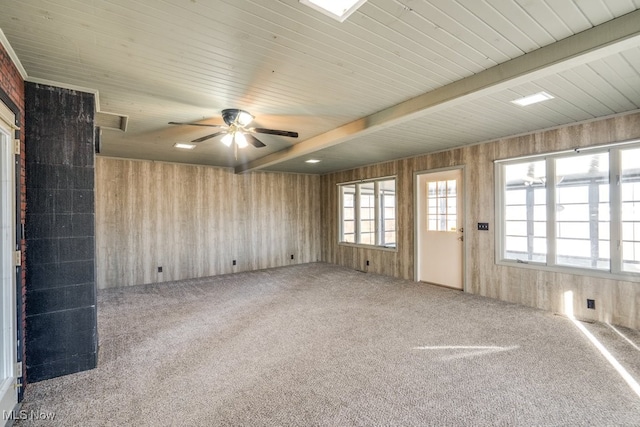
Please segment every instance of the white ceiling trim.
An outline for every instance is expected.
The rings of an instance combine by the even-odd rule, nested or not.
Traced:
[[[234,172],[242,173],[260,169],[339,144],[355,137],[402,123],[418,116],[454,106],[507,88],[569,69],[637,46],[640,38],[640,9],[617,18],[488,69],[479,73],[426,93],[301,142],[285,149],[236,167]]]
[[[22,65],[19,59],[8,40],[5,35],[1,28],[0,30],[0,42],[8,54],[23,79],[26,80],[28,76],[26,71]]]

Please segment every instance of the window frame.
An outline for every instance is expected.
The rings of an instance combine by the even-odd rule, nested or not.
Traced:
[[[397,178],[395,175],[382,177],[345,182],[337,183],[338,211],[338,245],[378,249],[383,250],[397,252],[398,239],[397,238],[398,227],[397,222],[398,207],[397,198]],[[360,216],[361,198],[361,184],[374,184],[374,219],[373,217],[375,242],[373,244],[360,242],[361,237],[360,234],[361,220]],[[381,192],[388,191],[381,188],[380,183],[386,181],[393,181],[394,185],[394,214],[393,219],[395,223],[394,231],[397,235],[393,244],[384,244],[384,238],[383,233],[386,231],[383,222],[386,218],[381,210],[385,208],[381,204]],[[354,214],[353,218],[354,228],[353,232],[354,238],[354,242],[345,241],[344,236],[344,188],[348,186],[355,186],[353,197],[354,197],[353,204]]]
[[[622,237],[622,207],[621,184],[622,172],[621,151],[640,148],[640,139],[625,141],[604,145],[580,148],[538,155],[525,156],[494,161],[495,187],[495,219],[496,223],[495,244],[496,265],[542,270],[559,273],[565,273],[610,279],[640,282],[640,273],[632,272],[623,270]],[[557,237],[556,204],[556,192],[557,188],[555,162],[558,159],[587,154],[608,153],[609,157],[609,207],[610,211],[609,224],[609,269],[600,269],[558,264],[556,259]],[[505,192],[506,185],[505,178],[505,166],[543,160],[546,166],[546,230],[547,248],[545,261],[523,260],[505,258],[506,219]]]

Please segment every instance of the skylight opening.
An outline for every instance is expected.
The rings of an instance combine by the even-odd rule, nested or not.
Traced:
[[[363,4],[367,1],[365,0],[298,0],[303,4],[308,6],[340,22],[345,20]]]
[[[545,91],[541,92],[511,101],[513,103],[523,107],[548,100],[552,99],[555,97]]]

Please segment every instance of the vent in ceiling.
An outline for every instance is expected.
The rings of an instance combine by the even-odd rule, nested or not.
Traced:
[[[128,120],[128,116],[121,115],[113,113],[103,112],[96,112],[96,126],[102,129],[110,129],[115,130],[126,131]]]

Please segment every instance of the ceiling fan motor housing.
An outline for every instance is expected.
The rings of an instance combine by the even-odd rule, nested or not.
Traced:
[[[229,126],[233,124],[239,125],[243,127],[249,124],[254,118],[251,114],[246,111],[238,109],[223,109],[222,112],[222,116],[225,123]]]

